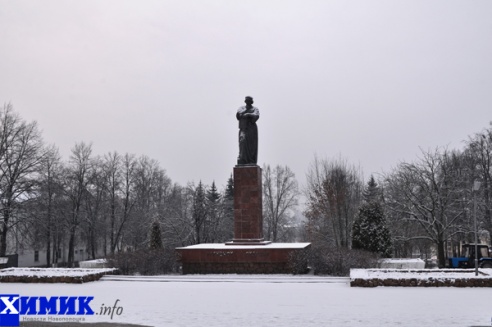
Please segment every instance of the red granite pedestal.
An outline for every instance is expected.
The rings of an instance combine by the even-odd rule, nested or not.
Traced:
[[[264,241],[263,232],[263,219],[262,212],[263,208],[262,201],[262,169],[258,166],[235,166],[234,171],[234,239],[230,242],[225,243],[228,245],[265,245],[272,242]]]
[[[264,245],[243,245],[209,244],[204,243],[177,249],[181,261],[183,274],[225,274],[229,273],[240,274],[299,274],[306,273],[308,264],[307,260],[310,247],[310,243],[272,243]]]
[[[211,274],[216,273],[261,274],[301,273],[307,270],[307,252],[310,247],[310,243],[273,243],[264,240],[263,234],[262,197],[262,169],[256,165],[246,165],[234,167],[234,239],[224,244],[205,243],[176,249],[181,263],[183,274]]]

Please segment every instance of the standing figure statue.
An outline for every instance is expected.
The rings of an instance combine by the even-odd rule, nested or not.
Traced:
[[[236,117],[239,122],[239,154],[237,162],[238,165],[257,165],[258,143],[258,131],[256,122],[259,118],[259,109],[253,106],[253,98],[248,95],[245,99],[246,106],[239,107]]]

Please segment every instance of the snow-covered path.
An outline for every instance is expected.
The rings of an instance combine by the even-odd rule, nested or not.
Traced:
[[[111,281],[109,276],[102,281],[83,284],[0,284],[0,293],[27,296],[85,295],[94,297],[91,307],[98,314],[102,305],[122,307],[122,315],[106,316],[98,315],[86,318],[86,322],[106,321],[136,323],[153,326],[210,326],[366,326],[490,326],[492,314],[492,289],[485,288],[351,288],[346,280],[336,279],[324,283],[313,277],[313,282],[298,282],[299,277],[225,276],[161,276],[167,282],[132,281]]]

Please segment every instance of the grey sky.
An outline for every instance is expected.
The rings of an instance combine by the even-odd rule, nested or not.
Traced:
[[[214,179],[220,188],[225,185],[237,158],[237,125],[235,113],[247,94],[253,96],[261,114],[259,122],[259,163],[289,165],[302,184],[315,152],[320,157],[342,157],[361,167],[366,175],[389,170],[402,160],[413,160],[420,150],[442,146],[461,148],[467,136],[482,130],[492,118],[492,1],[395,1],[300,0],[296,1],[202,1],[124,1],[0,0],[0,103],[11,102],[25,120],[38,120],[46,142],[57,144],[65,160],[76,141],[92,142],[95,155],[110,152],[144,154],[159,161],[172,180],[184,185],[189,181],[211,184]]]

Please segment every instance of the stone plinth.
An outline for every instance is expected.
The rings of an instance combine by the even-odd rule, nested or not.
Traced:
[[[261,245],[237,245],[215,244],[201,244],[179,248],[177,250],[182,267],[182,274],[224,274],[228,273],[243,274],[282,274],[305,273],[307,268],[307,252],[311,243],[272,243]]]
[[[234,237],[232,241],[224,244],[199,244],[176,249],[182,266],[182,274],[224,274],[228,273],[241,274],[278,274],[305,273],[307,269],[307,252],[310,247],[310,243],[272,243],[264,240],[263,234],[262,197],[262,169],[256,165],[244,165],[234,167]]]
[[[261,243],[264,241],[263,232],[262,199],[262,171],[259,166],[254,165],[250,166],[238,166],[234,167],[233,177],[234,181],[234,238],[232,242],[227,243],[227,245],[257,243]]]

